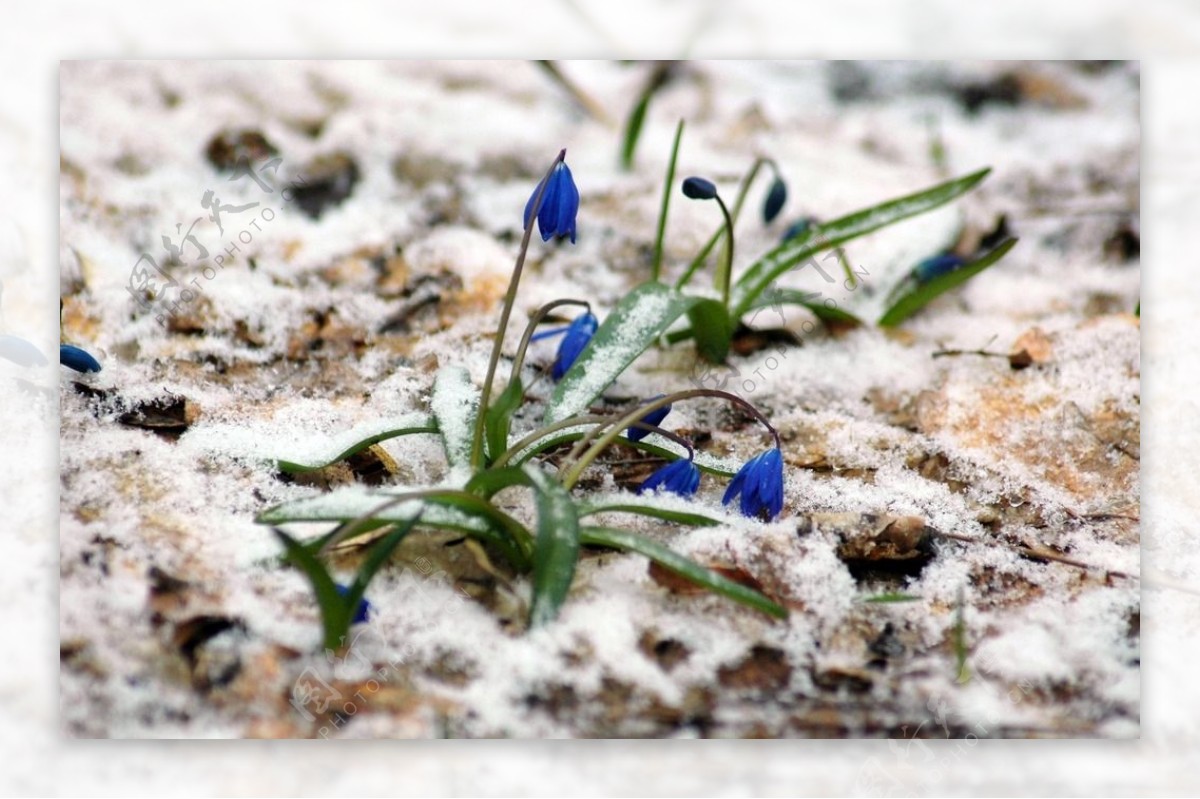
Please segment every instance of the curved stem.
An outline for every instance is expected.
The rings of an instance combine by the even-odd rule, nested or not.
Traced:
[[[592,414],[574,416],[535,430],[504,451],[492,464],[492,468],[500,468],[504,466],[516,455],[540,439],[560,430],[591,423],[605,421],[612,417]]]
[[[746,410],[758,421],[765,426],[774,438],[776,448],[782,448],[778,432],[764,415],[750,403],[737,395],[716,389],[690,389],[661,397],[639,406],[607,427],[607,431],[564,473],[562,481],[565,488],[569,490],[577,483],[583,472],[599,454],[616,440],[622,431],[651,412],[674,402],[699,397],[717,397],[733,403]]]
[[[773,159],[758,157],[747,174],[743,177],[731,213],[732,221],[737,221],[751,185],[763,165],[770,165],[778,175],[777,167]],[[700,268],[720,239],[723,229],[717,229],[674,285],[676,289],[681,289],[689,282],[696,271]]]
[[[519,375],[523,367],[526,351],[537,327],[555,308],[566,305],[576,305],[584,307],[590,311],[590,304],[586,301],[567,299],[559,299],[546,304],[537,309],[528,323],[517,351],[510,374],[509,382]]]
[[[503,341],[516,296],[533,229],[550,179],[556,166],[565,159],[565,147],[554,160],[538,187],[532,204],[517,258],[506,296],[486,376],[481,391],[479,409],[474,431],[470,459],[471,469],[478,469],[482,460],[484,431],[486,414],[491,395],[492,384],[503,345]]]
[[[733,221],[729,211],[719,194],[715,198],[720,207],[725,219],[726,229],[726,240],[722,265],[716,274],[715,285],[721,291],[723,304],[728,310],[729,304],[734,244],[734,236]]]

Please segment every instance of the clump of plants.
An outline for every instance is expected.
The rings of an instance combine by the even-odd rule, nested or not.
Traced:
[[[583,546],[636,552],[689,581],[770,616],[785,617],[786,609],[765,596],[671,550],[651,537],[595,521],[632,513],[680,525],[718,525],[729,519],[692,500],[704,477],[728,480],[722,502],[745,517],[769,523],[783,512],[786,481],[781,439],[769,420],[745,398],[715,389],[687,387],[625,404],[604,403],[603,393],[651,346],[693,346],[701,359],[723,363],[742,317],[766,305],[802,304],[825,322],[861,324],[861,320],[803,293],[775,286],[780,276],[822,254],[839,260],[851,285],[855,278],[840,244],[950,202],[981,183],[988,168],[825,222],[805,219],[790,228],[783,241],[734,275],[734,228],[756,177],[765,165],[774,172],[760,214],[769,224],[786,205],[787,187],[772,160],[756,159],[728,206],[714,182],[691,176],[676,185],[675,169],[684,126],[679,122],[667,170],[650,274],[602,317],[583,299],[563,298],[539,308],[528,321],[515,353],[506,356],[503,347],[535,227],[543,240],[575,240],[581,199],[563,149],[554,159],[524,208],[524,232],[502,309],[485,379],[477,386],[462,366],[444,365],[435,376],[427,416],[408,417],[394,428],[360,441],[335,458],[341,460],[390,437],[419,434],[439,435],[449,470],[443,486],[349,489],[282,504],[263,513],[258,521],[273,526],[289,560],[308,575],[322,613],[325,647],[342,648],[351,624],[369,619],[368,586],[406,537],[430,530],[453,530],[469,538],[529,583],[528,625],[552,623],[568,596]],[[758,422],[766,445],[744,465],[699,452],[692,441],[664,427],[673,405],[703,398],[730,403]],[[922,265],[893,289],[891,307],[877,323],[896,325],[934,298],[994,264],[1016,241],[1010,240],[972,259],[945,259]],[[663,281],[663,238],[671,199],[677,190],[691,200],[714,203],[721,213],[721,225],[672,285]],[[582,475],[614,447],[632,448],[667,460],[636,491],[594,499],[577,491]],[[547,399],[528,399],[526,354],[531,341],[554,336],[561,339],[550,372],[555,386]],[[349,541],[364,541],[364,558],[350,585],[336,583],[326,562],[332,547]],[[507,489],[530,492],[535,516],[524,520],[505,511],[495,498]],[[337,526],[312,540],[296,540],[277,525],[299,521],[326,521]],[[717,245],[722,247],[712,274],[714,292],[703,293],[692,287]],[[581,309],[567,325],[551,329],[543,327],[570,306]],[[279,461],[281,470],[300,473],[329,465]]]

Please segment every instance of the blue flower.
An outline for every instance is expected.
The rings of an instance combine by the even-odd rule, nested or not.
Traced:
[[[768,521],[773,519],[781,512],[783,505],[783,467],[782,454],[776,446],[760,454],[748,461],[738,472],[729,485],[723,498],[723,504],[727,505],[740,494],[741,498],[740,507],[743,515]]]
[[[576,216],[578,211],[580,198],[570,170],[564,161],[559,161],[554,167],[549,177],[537,215],[538,227],[544,242],[551,238],[569,236],[572,243],[576,241]],[[539,183],[526,205],[523,218],[525,228],[529,226],[534,201],[542,184]]]
[[[960,256],[953,254],[943,254],[924,259],[915,266],[913,272],[919,283],[926,283],[936,278],[954,271],[961,267],[966,262]]]
[[[697,490],[701,476],[699,470],[690,458],[686,459],[681,458],[662,467],[649,476],[637,489],[637,493],[642,494],[661,487],[670,492],[686,497],[694,495]]]
[[[94,357],[81,348],[71,345],[61,344],[60,349],[60,364],[79,372],[97,372],[101,370],[101,365]]]
[[[780,177],[776,176],[766,196],[762,210],[763,224],[770,224],[777,216],[782,209],[787,199],[787,186]]]
[[[672,406],[669,404],[655,410],[651,411],[641,418],[639,421],[648,425],[659,426],[671,411]],[[632,426],[626,429],[627,438],[632,441],[639,441],[649,435],[651,431],[638,427]],[[647,401],[649,402],[660,399],[665,395],[659,395]]]
[[[565,335],[559,346],[558,352],[552,368],[552,378],[556,381],[561,379],[571,367],[595,334],[598,327],[598,318],[589,311],[576,318],[565,331]]]
[[[361,598],[355,610],[351,623],[356,624],[367,621],[370,613],[373,609],[372,604],[364,598]],[[342,584],[335,584],[335,588],[340,595],[344,597],[348,596],[350,589]]]

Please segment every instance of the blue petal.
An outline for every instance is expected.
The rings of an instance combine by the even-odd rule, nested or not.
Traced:
[[[661,487],[670,492],[682,496],[692,496],[698,488],[700,480],[700,471],[690,459],[679,459],[668,464],[657,470],[640,485],[637,490],[639,494],[649,492]]]
[[[101,370],[101,365],[94,357],[79,347],[64,344],[60,346],[60,363],[78,372],[97,372]]]
[[[667,417],[673,407],[669,404],[658,409],[652,411],[643,416],[639,421],[649,425],[659,426],[663,420]],[[626,429],[627,438],[632,441],[639,441],[649,435],[651,431],[641,428],[631,426]],[[652,402],[663,397],[665,395],[659,395],[647,401]]]
[[[752,459],[742,466],[729,484],[723,497],[723,504],[727,505],[740,494],[746,483],[748,475],[757,459],[757,457]]]
[[[352,624],[357,624],[367,621],[369,614],[373,608],[370,602],[364,598],[360,598],[352,619]],[[349,594],[349,587],[339,584],[335,584],[335,588],[340,595],[344,597]]]
[[[552,378],[557,381],[563,377],[586,347],[597,330],[598,321],[595,315],[590,312],[586,312],[573,321],[560,344],[552,370]]]
[[[542,198],[537,217],[538,227],[544,242],[554,237],[570,236],[571,242],[575,243],[576,218],[580,198],[569,167],[561,161],[556,164],[549,177]],[[525,226],[528,227],[534,200],[537,196],[540,183],[527,202],[523,218]]]

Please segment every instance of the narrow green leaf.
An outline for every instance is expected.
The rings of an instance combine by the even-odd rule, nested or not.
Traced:
[[[634,552],[643,555],[674,573],[718,594],[777,618],[785,618],[789,615],[785,608],[756,591],[710,570],[650,539],[627,531],[607,528],[584,526],[579,535],[584,544]]]
[[[701,298],[687,311],[698,354],[711,363],[723,363],[728,355],[735,326],[734,322],[721,302],[715,299]]]
[[[668,213],[676,169],[677,159],[684,127],[684,120],[680,119],[677,125],[665,180],[657,227],[651,277],[653,282],[659,282],[661,275],[663,252],[663,243]]]
[[[480,392],[471,382],[469,373],[464,367],[448,366],[440,369],[435,379],[430,405],[442,438],[448,462],[453,467],[469,466],[475,425],[479,406]]]
[[[344,438],[340,435],[335,437],[331,454],[319,458],[315,461],[302,462],[283,459],[273,459],[277,469],[283,472],[295,474],[316,471],[347,459],[371,446],[390,439],[402,436],[425,433],[437,433],[437,427],[433,419],[427,416],[412,414],[393,421],[393,423],[400,422],[397,426],[389,428],[354,441],[347,446],[343,444],[341,449],[333,449],[338,446],[335,438]]]
[[[415,528],[422,514],[419,512],[408,521],[400,523],[372,547],[357,573],[354,581],[349,588],[346,598],[348,607],[353,612],[364,595],[368,585],[375,575],[386,563],[394,551],[408,534]]]
[[[990,173],[990,168],[985,168],[960,178],[954,179],[925,190],[855,212],[829,222],[811,226],[808,230],[772,249],[744,271],[733,287],[733,317],[740,318],[755,300],[783,273],[820,252],[902,220],[925,212],[951,201],[978,185]]]
[[[820,299],[821,295],[817,292],[808,292],[792,289],[774,287],[755,298],[747,310],[755,311],[767,308],[780,308],[785,305],[795,305],[804,307],[826,325],[860,326],[864,323],[856,316],[836,306],[830,306]]]
[[[643,127],[646,113],[651,95],[643,94],[633,108],[626,122],[625,131],[622,141],[621,166],[627,172],[632,168],[635,150]]]
[[[622,498],[583,504],[579,509],[579,519],[602,513],[630,513],[677,523],[695,526],[715,526],[722,523],[721,519],[695,512],[694,509],[685,510],[668,506],[664,503],[651,500],[643,500],[632,497],[620,497]]]
[[[625,296],[605,319],[588,345],[557,386],[548,404],[545,420],[549,423],[560,421],[583,411],[643,352],[680,316],[687,312],[697,300],[660,283],[644,283]]]
[[[352,605],[337,590],[335,583],[322,563],[300,543],[278,528],[273,528],[274,533],[284,546],[288,559],[308,577],[321,613],[324,636],[324,648],[337,651],[342,646],[349,629],[357,599]]]
[[[538,516],[538,526],[534,557],[533,590],[529,621],[531,627],[539,626],[556,618],[567,596],[574,576],[579,555],[580,541],[579,523],[574,504],[568,492],[560,485],[535,467],[526,467],[525,471],[534,490]]]
[[[938,296],[964,283],[997,262],[1017,243],[1018,239],[1010,238],[986,254],[924,284],[917,284],[909,291],[903,295],[883,314],[878,323],[882,327],[893,327],[906,320]]]
[[[479,497],[449,489],[428,489],[410,492],[427,494],[379,511],[375,510],[396,495],[375,491],[368,491],[359,486],[349,486],[328,493],[280,504],[261,513],[256,521],[265,524],[278,524],[290,522],[346,522],[371,513],[373,521],[406,523],[421,512],[421,526],[457,531],[494,547],[519,571],[528,571],[534,544],[531,535],[519,522]]]
[[[512,416],[519,407],[524,397],[524,388],[519,375],[514,374],[505,389],[485,412],[485,436],[489,461],[499,456],[507,448]]]

